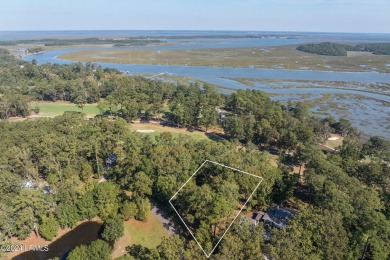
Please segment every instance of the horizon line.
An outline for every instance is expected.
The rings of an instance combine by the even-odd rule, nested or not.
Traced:
[[[31,29],[6,30],[0,29],[0,32],[73,32],[92,31],[90,32],[99,31],[132,31],[136,32],[145,31],[169,31],[173,32],[177,31],[194,32],[270,32],[293,33],[324,33],[339,34],[337,33],[344,34],[390,34],[390,32],[364,32],[348,31],[350,32],[344,31],[316,31],[282,30],[261,30],[229,29],[53,29],[55,30],[49,29]]]

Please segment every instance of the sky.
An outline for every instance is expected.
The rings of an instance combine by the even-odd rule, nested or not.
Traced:
[[[137,0],[1,0],[0,17],[0,30],[143,30],[225,30],[270,31],[331,32],[390,33],[390,0]]]

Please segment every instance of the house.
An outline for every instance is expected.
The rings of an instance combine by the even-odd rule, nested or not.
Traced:
[[[263,221],[265,225],[266,224],[279,229],[283,228],[288,225],[288,220],[292,217],[297,214],[297,211],[293,209],[273,204],[265,213],[260,211],[259,211],[254,219],[255,223],[255,225],[259,224],[260,221]]]
[[[216,108],[217,112],[219,115],[219,122],[221,123],[225,121],[227,116],[228,113],[229,115],[229,112],[225,110],[218,108]]]
[[[33,182],[31,180],[27,180],[25,181],[24,182],[24,186],[25,188],[36,189],[37,187],[37,185]]]
[[[254,219],[254,222],[256,226],[262,219],[266,213],[262,211],[257,211],[257,213]]]

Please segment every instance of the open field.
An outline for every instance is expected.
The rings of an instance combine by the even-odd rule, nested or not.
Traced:
[[[305,53],[296,50],[296,45],[288,46],[249,48],[202,49],[184,50],[144,50],[140,49],[136,50],[101,50],[79,51],[63,54],[58,57],[62,59],[78,61],[95,62],[121,63],[140,64],[150,64],[196,66],[237,67],[245,67],[279,69],[317,70],[330,71],[367,71],[390,72],[390,56],[382,55],[375,55],[364,53],[354,52],[345,57],[324,56]]]
[[[82,109],[78,108],[75,104],[64,102],[33,102],[29,105],[33,108],[37,106],[41,109],[38,115],[41,116],[52,117],[62,115],[64,112],[69,111],[73,111],[85,113],[87,117],[93,117],[100,113],[98,108],[96,104],[85,104],[84,108]]]
[[[162,237],[169,235],[167,230],[162,224],[158,218],[153,212],[149,212],[149,216],[147,222],[138,221],[134,219],[129,220],[124,223],[124,236],[119,239],[115,242],[114,249],[112,256],[115,258],[126,254],[125,247],[135,244],[139,244],[146,247],[150,248],[154,248],[160,244]]]
[[[40,112],[36,115],[32,115],[28,118],[51,117],[61,116],[64,112],[71,111],[80,112],[86,114],[87,117],[91,118],[99,114],[100,112],[96,104],[86,104],[82,110],[74,104],[65,102],[31,102],[29,107],[33,108],[38,106],[40,108]],[[140,133],[154,137],[159,135],[162,133],[167,132],[171,133],[175,137],[182,135],[186,135],[196,140],[211,140],[204,131],[188,131],[187,128],[179,128],[172,126],[165,126],[161,125],[156,122],[146,123],[136,122],[131,124],[131,129],[135,131],[139,130]],[[213,127],[215,128],[209,128],[209,132],[223,133],[222,129]],[[13,122],[25,120],[25,118],[16,117],[18,118],[9,118]],[[149,134],[147,131],[151,130]],[[145,131],[144,133],[141,131]]]
[[[332,133],[330,141],[329,138],[325,143],[325,145],[334,149],[335,149],[343,144],[344,137],[341,136],[336,134],[333,134]]]
[[[164,132],[168,132],[175,136],[175,137],[181,135],[187,135],[197,140],[209,140],[209,139],[204,132],[198,131],[189,132],[186,128],[180,128],[165,126],[153,123],[134,123],[132,124],[131,125],[131,129],[135,131],[140,130],[152,130],[155,132],[149,133],[143,133],[141,134],[149,135],[153,137],[154,137]]]

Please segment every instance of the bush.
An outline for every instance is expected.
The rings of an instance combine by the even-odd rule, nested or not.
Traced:
[[[107,220],[104,226],[104,229],[102,233],[102,238],[107,241],[110,242],[110,241],[114,241],[119,238],[123,236],[124,232],[123,220],[121,218],[117,217],[112,219]]]
[[[111,260],[111,257],[112,249],[108,243],[100,239],[93,242],[89,245],[82,245],[77,247],[71,251],[67,258],[67,260],[79,260],[92,259],[107,260]]]
[[[133,202],[126,201],[123,206],[122,209],[122,213],[125,221],[129,220],[130,218],[134,218],[137,215],[138,209],[137,205]]]
[[[37,114],[40,112],[40,108],[41,107],[37,106],[33,108],[32,107],[31,111]]]
[[[48,217],[44,217],[42,220],[42,224],[39,227],[39,231],[40,235],[46,239],[51,241],[57,234],[59,227],[59,225],[52,215]]]
[[[143,204],[143,206],[141,201],[137,206],[138,206],[138,211],[135,217],[135,219],[139,220],[140,221],[147,221],[149,212],[150,212],[151,208],[150,203],[148,199],[144,199]]]

